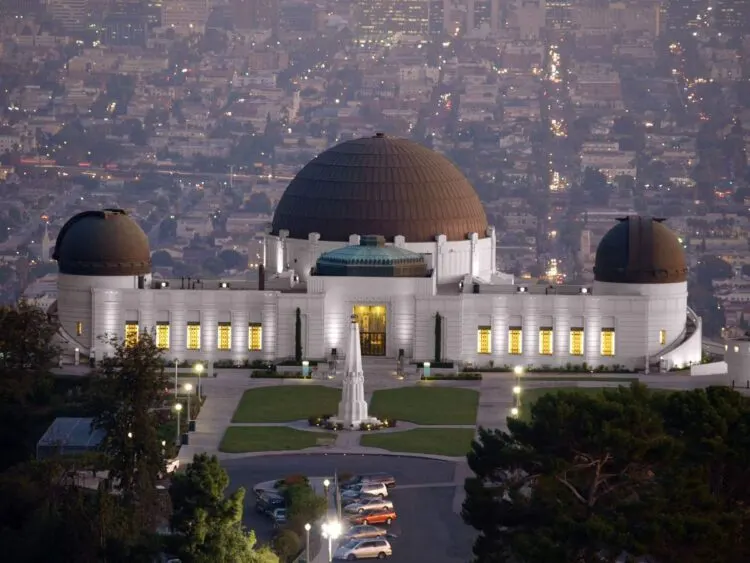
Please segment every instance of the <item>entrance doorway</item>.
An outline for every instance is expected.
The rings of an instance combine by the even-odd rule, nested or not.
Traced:
[[[386,307],[383,305],[355,305],[353,309],[354,316],[356,315],[360,330],[360,339],[362,355],[367,356],[385,356],[386,352]]]

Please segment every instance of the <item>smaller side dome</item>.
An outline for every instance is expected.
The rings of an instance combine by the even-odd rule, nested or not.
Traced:
[[[403,248],[391,246],[385,246],[385,237],[376,235],[368,235],[360,237],[360,244],[336,249],[322,254],[317,261],[315,275],[324,276],[392,277],[424,277],[428,275],[427,265],[422,255]]]
[[[98,211],[84,211],[69,219],[58,234],[53,256],[58,263],[59,272],[63,274],[87,276],[126,276],[145,275],[151,272],[150,246],[146,235],[140,227],[123,209],[105,209]]]
[[[617,219],[619,223],[605,234],[597,247],[594,270],[595,280],[601,282],[629,284],[658,284],[686,282],[688,270],[684,249],[678,237],[663,223],[664,219],[634,216]]]

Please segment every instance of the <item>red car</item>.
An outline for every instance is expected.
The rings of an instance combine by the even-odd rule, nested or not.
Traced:
[[[394,509],[383,508],[365,512],[361,514],[354,515],[348,519],[353,525],[384,524],[389,525],[396,519],[397,515]]]

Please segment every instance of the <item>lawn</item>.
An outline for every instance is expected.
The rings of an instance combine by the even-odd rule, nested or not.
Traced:
[[[458,388],[419,386],[396,389],[379,390],[374,392],[369,409],[371,415],[381,419],[393,419],[407,421],[423,425],[474,425],[476,420],[479,393],[473,390]]]
[[[219,451],[227,453],[240,453],[270,451],[289,451],[318,446],[324,441],[333,437],[331,433],[311,432],[284,427],[253,427],[229,426],[220,444]]]
[[[360,442],[362,446],[379,448],[394,452],[418,453],[458,457],[463,456],[469,451],[471,442],[475,435],[475,431],[471,429],[437,429],[421,428],[401,432],[385,433],[375,432],[363,435]]]
[[[245,391],[239,404],[233,416],[232,422],[239,423],[256,423],[285,422],[306,419],[310,417],[336,413],[341,396],[341,390],[317,385],[287,385],[256,388]]]

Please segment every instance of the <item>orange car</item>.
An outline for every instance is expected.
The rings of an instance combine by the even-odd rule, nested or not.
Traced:
[[[397,515],[394,509],[382,508],[384,509],[377,509],[365,512],[361,514],[353,515],[349,520],[353,525],[382,524],[390,525],[392,521],[396,519]]]

